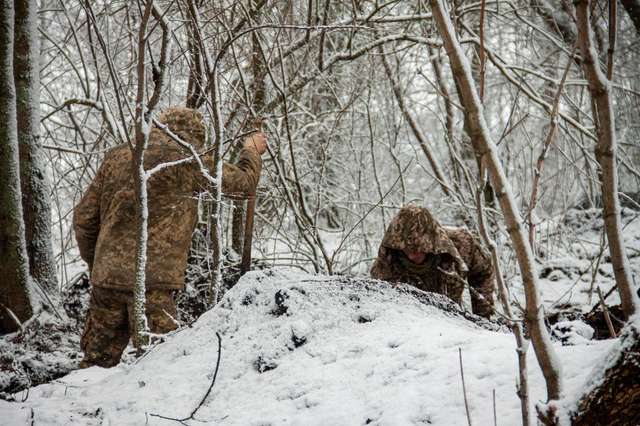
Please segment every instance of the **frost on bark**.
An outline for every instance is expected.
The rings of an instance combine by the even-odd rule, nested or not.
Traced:
[[[145,311],[146,301],[146,274],[149,212],[148,207],[148,191],[147,182],[150,174],[144,169],[144,159],[149,140],[150,131],[153,119],[153,112],[157,106],[164,89],[167,79],[167,65],[171,49],[171,30],[164,16],[150,0],[145,5],[138,32],[137,90],[135,116],[135,146],[130,146],[132,153],[131,171],[133,177],[136,199],[136,224],[138,233],[136,243],[135,279],[133,295],[134,301],[134,326],[133,343],[140,353],[149,340],[149,330]],[[159,71],[154,79],[154,89],[147,104],[147,74],[145,49],[148,43],[148,36],[147,31],[149,22],[152,14],[162,31],[162,37],[160,57],[158,65]]]
[[[492,139],[486,122],[483,115],[483,108],[474,84],[469,63],[458,41],[452,24],[441,0],[430,0],[435,23],[442,38],[451,66],[452,71],[467,118],[474,151],[488,171],[515,251],[525,289],[526,307],[525,322],[529,331],[536,356],[546,382],[547,392],[547,399],[551,401],[560,399],[562,388],[559,363],[543,321],[541,302],[538,291],[537,278],[532,252],[523,226],[523,222],[499,158],[496,146]],[[544,415],[555,419],[555,413],[548,412]]]
[[[30,317],[32,313],[29,272],[24,233],[24,227],[21,197],[15,93],[13,74],[13,41],[14,13],[12,1],[0,0],[0,63],[0,278],[0,335],[18,329],[18,321],[22,322]]]
[[[636,317],[635,321],[629,323],[622,333],[620,338],[605,360],[601,369],[593,374],[585,393],[578,402],[576,410],[571,414],[571,424],[575,426],[607,426],[640,425],[640,317]]]
[[[600,166],[599,177],[603,202],[603,216],[615,279],[619,293],[624,314],[629,318],[638,312],[639,301],[632,284],[629,262],[624,247],[621,228],[620,204],[618,194],[617,145],[615,126],[615,119],[611,94],[611,82],[600,68],[597,52],[593,40],[593,33],[590,23],[590,5],[588,0],[579,0],[575,3],[578,31],[578,42],[582,57],[582,65],[587,81],[592,100],[592,113],[596,127],[597,141],[595,151],[597,161]],[[610,64],[610,73],[612,74],[612,64]]]
[[[47,291],[57,291],[56,269],[51,244],[51,213],[49,191],[45,168],[45,160],[42,150],[39,134],[40,115],[39,110],[39,52],[37,32],[37,2],[32,0],[15,1],[14,75],[16,95],[17,124],[20,162],[20,173],[23,209],[28,256],[31,275]]]

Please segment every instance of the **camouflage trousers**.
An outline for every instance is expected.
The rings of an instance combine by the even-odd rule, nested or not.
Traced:
[[[92,287],[89,311],[81,341],[81,347],[84,352],[84,358],[80,364],[81,369],[95,365],[107,368],[118,364],[122,354],[128,343],[134,329],[133,300],[133,293],[130,291],[110,289],[98,287]],[[146,295],[146,314],[150,331],[157,334],[166,333],[177,328],[174,318],[176,317],[176,307],[172,290],[147,290]]]

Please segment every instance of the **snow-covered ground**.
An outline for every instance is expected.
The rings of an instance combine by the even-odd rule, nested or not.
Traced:
[[[584,313],[590,311],[593,306],[599,302],[597,291],[598,286],[606,296],[614,287],[615,281],[606,238],[603,240],[603,222],[601,209],[590,209],[586,210],[572,209],[564,215],[544,222],[540,227],[540,240],[539,249],[543,251],[545,256],[538,268],[540,279],[540,290],[547,313],[572,309]],[[636,288],[640,288],[640,211],[627,208],[622,208],[622,235],[632,275]],[[524,295],[519,275],[507,280],[514,290],[513,294],[524,306]],[[613,291],[605,300],[610,307],[621,303],[617,291]]]
[[[467,425],[458,355],[461,348],[471,418],[476,425],[493,425],[493,393],[495,389],[495,408],[499,425],[520,425],[519,401],[515,393],[517,366],[514,337],[499,327],[478,318],[466,319],[447,298],[371,280],[310,275],[283,269],[253,272],[245,276],[214,309],[202,316],[192,327],[176,332],[135,363],[108,369],[94,368],[76,371],[56,381],[30,389],[26,402],[0,402],[1,425],[62,425],[77,424],[144,425],[178,424],[151,415],[186,418],[201,400],[211,381],[217,359],[217,331],[222,337],[221,364],[213,390],[194,418],[215,425],[409,425],[414,424]],[[555,346],[562,363],[567,395],[579,390],[595,365],[611,345],[611,341],[591,341],[578,346]],[[545,398],[544,384],[531,348],[529,352],[531,404]],[[192,419],[187,424],[200,424]]]

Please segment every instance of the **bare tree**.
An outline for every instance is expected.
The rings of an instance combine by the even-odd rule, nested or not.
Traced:
[[[553,350],[543,318],[537,283],[538,279],[531,249],[510,187],[498,156],[497,149],[490,135],[483,113],[483,108],[474,85],[468,61],[463,52],[452,25],[441,0],[430,0],[436,24],[441,35],[450,61],[453,75],[457,82],[459,93],[466,115],[474,150],[488,171],[506,223],[517,258],[525,288],[526,304],[525,319],[538,361],[546,381],[548,401],[559,400],[562,392],[560,365]],[[555,414],[549,406],[549,412],[542,414],[546,417],[555,418]]]
[[[13,1],[2,0],[0,4],[0,75],[0,277],[0,335],[15,330],[32,315],[31,282],[26,246],[21,197],[18,138],[16,110],[16,92],[14,84],[13,59],[14,33],[14,8]]]
[[[613,73],[613,50],[615,45],[616,13],[611,13],[609,22],[610,40],[607,70],[606,74],[601,70],[594,45],[590,16],[590,0],[579,0],[576,4],[578,39],[582,55],[582,65],[589,84],[589,89],[592,99],[592,112],[596,126],[597,137],[596,156],[601,168],[600,179],[602,189],[604,221],[617,285],[624,313],[629,317],[629,321],[606,358],[596,369],[589,380],[583,394],[571,411],[571,423],[575,425],[618,425],[637,424],[640,420],[640,383],[638,379],[640,372],[640,320],[638,316],[639,306],[638,298],[631,283],[629,266],[622,239],[620,223],[620,209],[618,195],[618,174],[616,160],[616,136],[611,89]]]
[[[17,106],[17,118],[20,161],[20,172],[23,210],[26,233],[27,251],[29,259],[30,272],[34,280],[46,291],[57,292],[57,279],[51,239],[51,210],[46,165],[40,137],[40,82],[39,75],[40,69],[37,27],[38,23],[38,8],[36,0],[21,0],[15,2],[14,72]]]
[[[148,0],[145,5],[138,33],[138,47],[137,76],[138,80],[135,115],[135,146],[131,147],[132,151],[132,173],[137,203],[136,217],[138,233],[136,247],[136,258],[134,292],[134,315],[135,333],[133,337],[134,344],[139,348],[147,341],[148,326],[145,311],[146,274],[148,229],[148,221],[149,215],[148,206],[147,183],[150,174],[145,170],[144,162],[145,152],[148,144],[150,131],[153,124],[153,114],[164,88],[167,64],[171,48],[171,32],[161,12],[156,9],[153,0]],[[147,82],[146,51],[149,40],[148,25],[152,14],[157,21],[162,30],[162,45],[157,74],[154,80],[154,90],[147,103]]]
[[[618,195],[617,145],[614,113],[611,95],[611,82],[613,75],[613,51],[615,44],[615,13],[610,24],[610,31],[613,37],[609,47],[612,51],[608,58],[607,74],[601,70],[593,41],[589,7],[589,0],[581,0],[576,3],[576,9],[578,32],[578,41],[582,55],[582,66],[587,79],[592,100],[592,114],[596,126],[597,142],[595,152],[601,170],[599,176],[603,201],[603,216],[613,269],[624,313],[629,318],[638,312],[639,301],[632,284],[629,264],[622,238],[620,210],[620,204]]]

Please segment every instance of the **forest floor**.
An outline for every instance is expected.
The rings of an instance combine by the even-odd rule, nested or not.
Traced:
[[[393,287],[363,278],[313,276],[279,268],[248,274],[227,293],[222,303],[191,325],[180,329],[139,359],[127,353],[118,368],[74,371],[80,359],[79,338],[89,296],[86,282],[78,280],[63,292],[64,322],[51,311],[42,312],[23,326],[23,331],[0,338],[0,398],[2,424],[25,424],[36,418],[35,424],[171,424],[149,414],[186,418],[197,405],[210,383],[217,358],[216,330],[222,335],[221,367],[213,390],[194,417],[216,424],[466,424],[458,349],[462,354],[471,418],[478,424],[493,424],[493,406],[502,425],[519,424],[519,402],[515,393],[517,366],[514,337],[499,325],[463,312],[444,298],[401,287]],[[608,251],[601,246],[602,222],[597,210],[574,210],[559,221],[545,225],[546,241],[540,248],[546,259],[539,264],[541,291],[562,364],[568,394],[578,391],[592,368],[611,345],[610,335],[602,319],[595,290],[600,286],[610,306],[619,303],[618,295],[610,290],[614,283]],[[623,209],[624,237],[634,277],[640,274],[640,220],[637,210]],[[532,350],[528,350],[532,404],[544,399],[544,385]],[[517,275],[507,278],[517,299],[524,304]],[[183,322],[191,323],[194,312],[183,312]]]
[[[369,279],[320,276],[280,269],[251,272],[226,294],[222,302],[190,326],[176,332],[135,362],[107,369],[97,367],[75,371],[65,377],[31,389],[25,401],[11,402],[0,401],[0,416],[7,425],[24,425],[33,420],[37,425],[100,424],[134,425],[145,424],[176,424],[155,415],[179,419],[190,416],[211,384],[219,354],[216,333],[221,335],[220,367],[212,391],[193,417],[211,424],[229,425],[424,424],[459,425],[467,424],[459,361],[461,353],[470,414],[476,424],[493,424],[494,408],[502,425],[518,424],[520,411],[515,389],[517,366],[514,338],[504,327],[463,312],[443,296],[423,293],[406,286],[394,286]],[[563,365],[567,393],[577,393],[592,367],[611,345],[612,339],[569,346],[555,345]],[[529,353],[531,404],[545,398],[543,381],[531,349]]]

